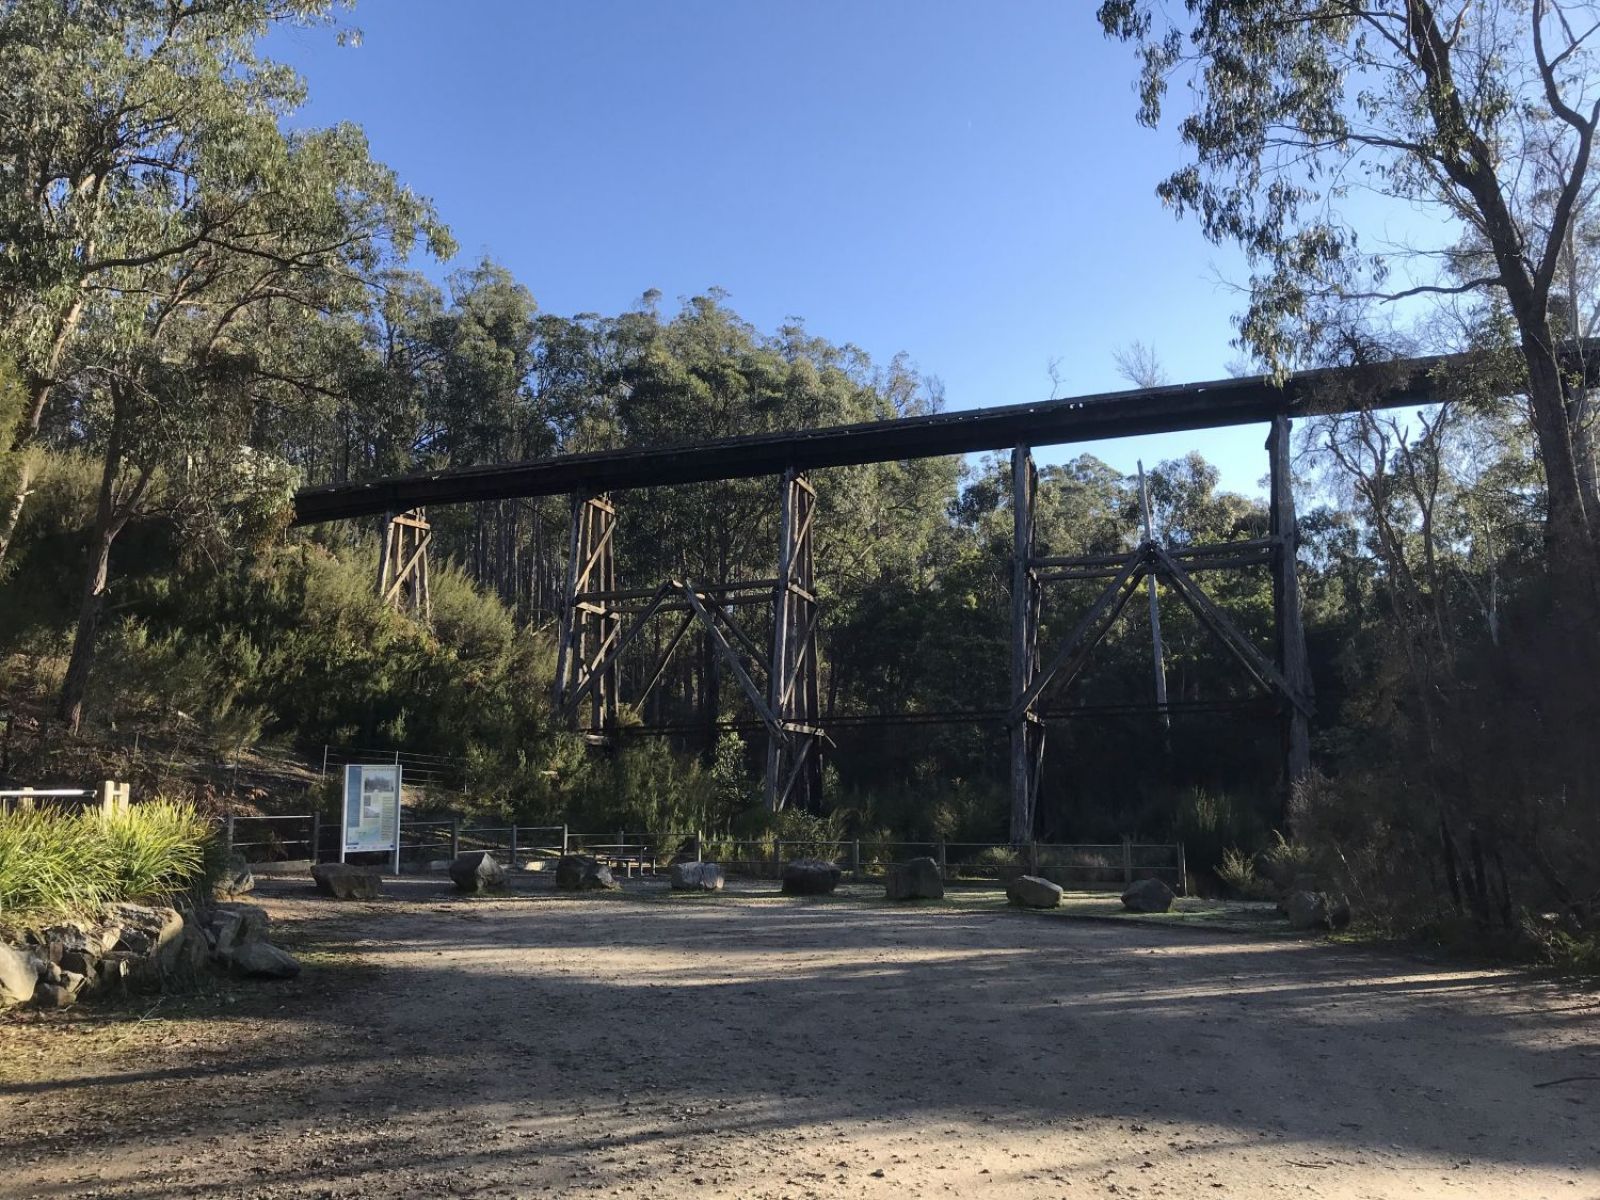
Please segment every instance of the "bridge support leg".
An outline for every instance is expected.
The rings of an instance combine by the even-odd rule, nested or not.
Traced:
[[[765,786],[766,806],[776,812],[791,804],[814,810],[820,804],[822,777],[819,678],[817,629],[820,612],[814,591],[813,526],[816,493],[804,474],[791,469],[782,478],[778,571],[774,591],[774,618],[769,677],[768,706],[779,722],[768,738]]]
[[[1270,462],[1270,485],[1269,500],[1275,628],[1276,664],[1290,690],[1309,702],[1313,696],[1297,575],[1297,541],[1295,504],[1292,490],[1290,421],[1281,415],[1274,418],[1266,444]],[[1285,793],[1283,815],[1286,829],[1291,825],[1294,788],[1310,774],[1309,720],[1303,708],[1284,701],[1283,708],[1284,782]]]
[[[1011,707],[1016,710],[1039,670],[1040,581],[1033,566],[1035,518],[1038,477],[1029,446],[1019,443],[1012,455],[1014,532],[1011,631]],[[1034,838],[1036,806],[1046,730],[1031,704],[1016,712],[1010,727],[1011,842],[1019,847]]]
[[[609,595],[617,589],[614,541],[615,509],[605,494],[573,496],[567,574],[559,631],[555,697],[557,710],[593,675],[594,679],[585,696],[589,707],[587,729],[597,731],[613,727],[618,701],[618,663],[610,651],[621,632],[622,618]]]
[[[427,550],[431,539],[431,527],[421,507],[404,513],[386,515],[381,532],[379,569],[377,589],[380,600],[388,606],[426,622],[431,620],[431,599]]]

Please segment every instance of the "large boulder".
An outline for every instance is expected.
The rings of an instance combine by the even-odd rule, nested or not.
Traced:
[[[247,894],[253,890],[255,885],[254,875],[248,863],[240,856],[236,854],[231,856],[225,870],[215,886],[215,895],[226,898]]]
[[[255,940],[233,946],[227,962],[236,973],[249,977],[272,979],[288,979],[297,976],[301,969],[299,962],[287,952],[265,940]]]
[[[834,863],[811,859],[800,859],[785,863],[781,879],[781,892],[791,895],[819,895],[832,893],[836,888],[843,872]]]
[[[718,864],[695,861],[673,863],[670,870],[670,888],[675,891],[722,891],[725,886],[725,876],[722,866]]]
[[[620,885],[615,881],[609,866],[592,860],[585,867],[579,882],[579,890],[620,890]]]
[[[376,899],[382,894],[383,886],[381,875],[377,871],[347,863],[319,863],[312,868],[312,875],[318,891],[333,898],[343,900],[363,900]]]
[[[1009,903],[1025,908],[1045,909],[1059,907],[1063,896],[1063,889],[1057,884],[1037,876],[1021,875],[1009,882],[1006,890]]]
[[[459,854],[449,865],[448,872],[458,891],[469,893],[503,890],[508,884],[507,872],[489,851],[472,851]]]
[[[113,922],[91,923],[69,921],[42,929],[39,935],[41,943],[48,948],[48,954],[52,961],[58,961],[64,952],[79,952],[93,960],[115,948],[122,933],[121,927]]]
[[[937,862],[932,857],[917,857],[904,863],[892,864],[887,869],[885,899],[901,901],[924,899],[942,899],[945,895],[942,874]]]
[[[596,860],[590,856],[571,854],[561,855],[556,865],[555,880],[558,889],[567,890],[580,890],[586,868],[597,865]]]
[[[181,955],[184,924],[182,915],[170,908],[145,906],[127,903],[109,905],[108,916],[122,931],[113,949],[134,955],[143,960],[136,973],[157,981],[173,972]]]
[[[1348,902],[1344,897],[1306,890],[1298,890],[1290,893],[1284,898],[1282,906],[1288,918],[1290,927],[1296,930],[1323,930],[1342,929],[1349,924],[1351,914]]]
[[[563,855],[558,862],[556,869],[556,885],[559,890],[618,890],[621,886],[616,883],[610,869],[593,857],[584,855]]]
[[[1176,897],[1171,888],[1162,880],[1155,878],[1145,878],[1134,882],[1122,893],[1121,900],[1127,911],[1143,913],[1165,913],[1169,911]]]
[[[38,961],[32,956],[12,947],[0,943],[0,1008],[26,1003],[33,999],[39,979]]]

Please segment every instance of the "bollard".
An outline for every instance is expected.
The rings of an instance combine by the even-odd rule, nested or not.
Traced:
[[[514,823],[510,828],[509,859],[509,865],[511,869],[515,870],[517,866],[518,852],[518,846],[517,827]]]

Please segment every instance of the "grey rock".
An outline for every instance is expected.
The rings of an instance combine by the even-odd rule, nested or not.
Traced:
[[[561,856],[556,865],[555,880],[557,888],[563,890],[579,890],[586,870],[596,864],[596,860],[589,856],[571,854]]]
[[[1176,897],[1171,888],[1162,880],[1155,878],[1146,878],[1134,882],[1122,893],[1121,900],[1126,910],[1143,913],[1164,913],[1169,911]]]
[[[450,863],[449,874],[457,889],[467,893],[504,890],[509,882],[506,871],[489,851],[473,851],[460,854]]]
[[[217,896],[230,897],[243,895],[253,891],[255,884],[254,875],[249,864],[240,856],[234,855],[230,860],[222,876],[217,883],[215,889]]]
[[[94,968],[98,957],[85,951],[65,951],[60,955],[59,964],[62,970],[90,977],[94,972]]]
[[[1351,915],[1349,903],[1343,896],[1304,890],[1289,893],[1284,899],[1282,906],[1288,918],[1290,927],[1297,930],[1325,930],[1342,929],[1350,923]]]
[[[211,911],[212,919],[237,918],[238,924],[233,941],[239,943],[269,940],[270,916],[264,908],[258,905],[235,902],[215,904]]]
[[[32,957],[10,946],[0,945],[0,1008],[26,1003],[32,999],[38,985],[38,974],[36,964]]]
[[[347,900],[366,900],[378,898],[382,893],[383,886],[380,874],[374,870],[345,863],[316,864],[311,870],[318,892],[336,899]]]
[[[901,901],[923,899],[942,899],[945,893],[943,879],[937,862],[932,857],[917,857],[902,863],[890,865],[887,871],[885,899]]]
[[[128,951],[110,951],[99,959],[96,965],[95,987],[117,989],[124,988],[133,982],[141,982],[140,976],[141,956]]]
[[[232,970],[247,977],[271,979],[287,979],[297,977],[302,967],[292,955],[267,941],[255,940],[236,945],[232,950],[228,960]]]
[[[781,879],[781,892],[791,895],[819,895],[833,893],[843,873],[834,863],[811,859],[800,859],[785,863]]]
[[[1037,876],[1021,875],[1009,882],[1007,889],[1007,898],[1011,904],[1028,908],[1045,909],[1059,907],[1063,896],[1063,889],[1057,884]]]
[[[579,890],[620,890],[620,886],[615,880],[609,867],[603,864],[591,861],[589,865],[585,867],[579,883]]]
[[[722,891],[725,886],[725,876],[721,864],[687,861],[672,864],[670,871],[670,888],[676,891]]]
[[[151,961],[142,969],[158,977],[167,975],[177,963],[184,927],[182,915],[172,909],[122,903],[111,905],[108,910],[110,917],[123,930],[114,949],[129,952]]]
[[[75,921],[70,921],[43,929],[40,936],[45,944],[60,947],[60,953],[53,953],[52,958],[58,961],[62,952],[77,951],[96,958],[114,949],[122,933],[121,927],[113,923],[92,924]]]
[[[37,985],[33,998],[35,1004],[41,1008],[62,1009],[72,1006],[77,1000],[79,992],[62,985],[42,982]]]

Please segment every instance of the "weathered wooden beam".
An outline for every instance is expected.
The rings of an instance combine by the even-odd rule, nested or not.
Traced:
[[[1263,687],[1276,692],[1309,717],[1311,710],[1310,699],[1295,691],[1281,673],[1243,634],[1226,614],[1196,585],[1183,568],[1159,547],[1154,547],[1154,553],[1163,572],[1172,584],[1174,590],[1196,615],[1234,654]]]
[[[1292,483],[1290,421],[1281,416],[1274,418],[1266,444],[1270,467],[1269,506],[1271,529],[1276,544],[1273,571],[1274,626],[1277,663],[1289,688],[1313,704],[1314,691],[1303,624],[1297,568],[1297,525]],[[1285,795],[1285,826],[1289,824],[1293,788],[1311,773],[1308,711],[1299,705],[1287,706],[1284,713]]]
[[[1037,691],[1032,689],[1037,668],[1038,608],[1038,583],[1032,570],[1037,492],[1037,473],[1028,444],[1017,443],[1011,457],[1013,528],[1011,611],[1011,695],[1013,703],[1010,732],[1011,843],[1019,846],[1031,840],[1034,834],[1038,777],[1042,751],[1041,732],[1028,720]]]
[[[295,500],[295,523],[304,524],[405,510],[421,505],[615,490],[782,474],[791,467],[799,470],[970,453],[1026,443],[1035,446],[1263,422],[1279,416],[1423,404],[1440,398],[1434,376],[1442,369],[1467,369],[1475,360],[1470,356],[1449,354],[1357,368],[1331,368],[1292,374],[1280,382],[1264,376],[1160,387],[1031,403],[674,445],[574,454],[510,464],[460,468],[385,479],[324,485],[300,490]],[[1600,363],[1600,353],[1584,359]]]
[[[1131,553],[1112,585],[1105,589],[1047,665],[1039,671],[1012,704],[1011,715],[1012,722],[1019,722],[1059,671],[1074,656],[1080,645],[1095,629],[1110,608],[1120,612],[1135,588],[1150,548],[1142,544]]]

